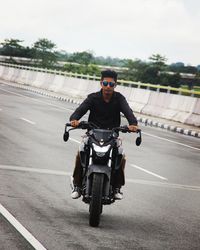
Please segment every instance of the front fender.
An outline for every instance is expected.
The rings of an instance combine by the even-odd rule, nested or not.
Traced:
[[[86,195],[90,196],[89,195],[91,194],[92,178],[93,174],[96,173],[103,174],[108,178],[104,178],[104,182],[103,195],[104,196],[108,197],[109,196],[111,173],[111,168],[107,165],[99,165],[93,164],[88,166],[87,180],[86,189]]]
[[[88,168],[88,178],[92,175],[90,174],[96,173],[100,173],[105,174],[108,178],[109,179],[110,179],[111,173],[111,168],[107,165],[103,165],[91,164],[93,165],[89,165]]]

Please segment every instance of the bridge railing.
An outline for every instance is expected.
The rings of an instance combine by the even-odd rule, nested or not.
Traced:
[[[193,96],[200,97],[200,91],[190,90],[185,89],[181,88],[176,88],[168,86],[164,86],[155,84],[136,82],[124,80],[118,80],[118,84],[124,86],[139,88],[160,92],[164,92],[176,94],[181,95]],[[43,68],[27,66],[16,64],[12,64],[8,63],[0,62],[0,65],[8,67],[11,67],[21,69],[34,71],[48,73],[66,76],[69,77],[79,78],[84,79],[100,81],[100,77],[98,77],[94,75],[88,75],[70,72],[63,71],[59,70],[55,70]]]

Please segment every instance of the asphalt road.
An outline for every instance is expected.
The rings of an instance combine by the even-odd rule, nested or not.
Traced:
[[[38,249],[149,249],[178,249],[182,250],[195,249],[200,249],[200,139],[178,134],[155,128],[141,126],[143,133],[143,142],[141,147],[135,147],[135,134],[122,135],[124,148],[127,156],[126,175],[126,184],[123,188],[124,199],[104,208],[100,228],[91,228],[88,223],[88,206],[80,200],[71,200],[69,184],[74,165],[74,160],[83,131],[77,130],[71,133],[71,140],[66,143],[62,142],[62,137],[64,129],[64,123],[68,120],[76,105],[41,96],[27,91],[0,84],[0,249],[21,249],[34,249],[33,245]],[[123,124],[127,122],[123,119]]]

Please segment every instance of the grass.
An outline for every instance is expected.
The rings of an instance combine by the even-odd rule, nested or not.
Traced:
[[[194,86],[193,89],[195,91],[200,91],[200,86]],[[183,89],[187,89],[188,91],[188,85],[181,85],[182,90]]]

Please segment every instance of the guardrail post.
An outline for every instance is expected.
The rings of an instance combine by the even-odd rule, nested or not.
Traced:
[[[159,94],[160,90],[160,85],[157,85],[157,88],[156,90]]]

